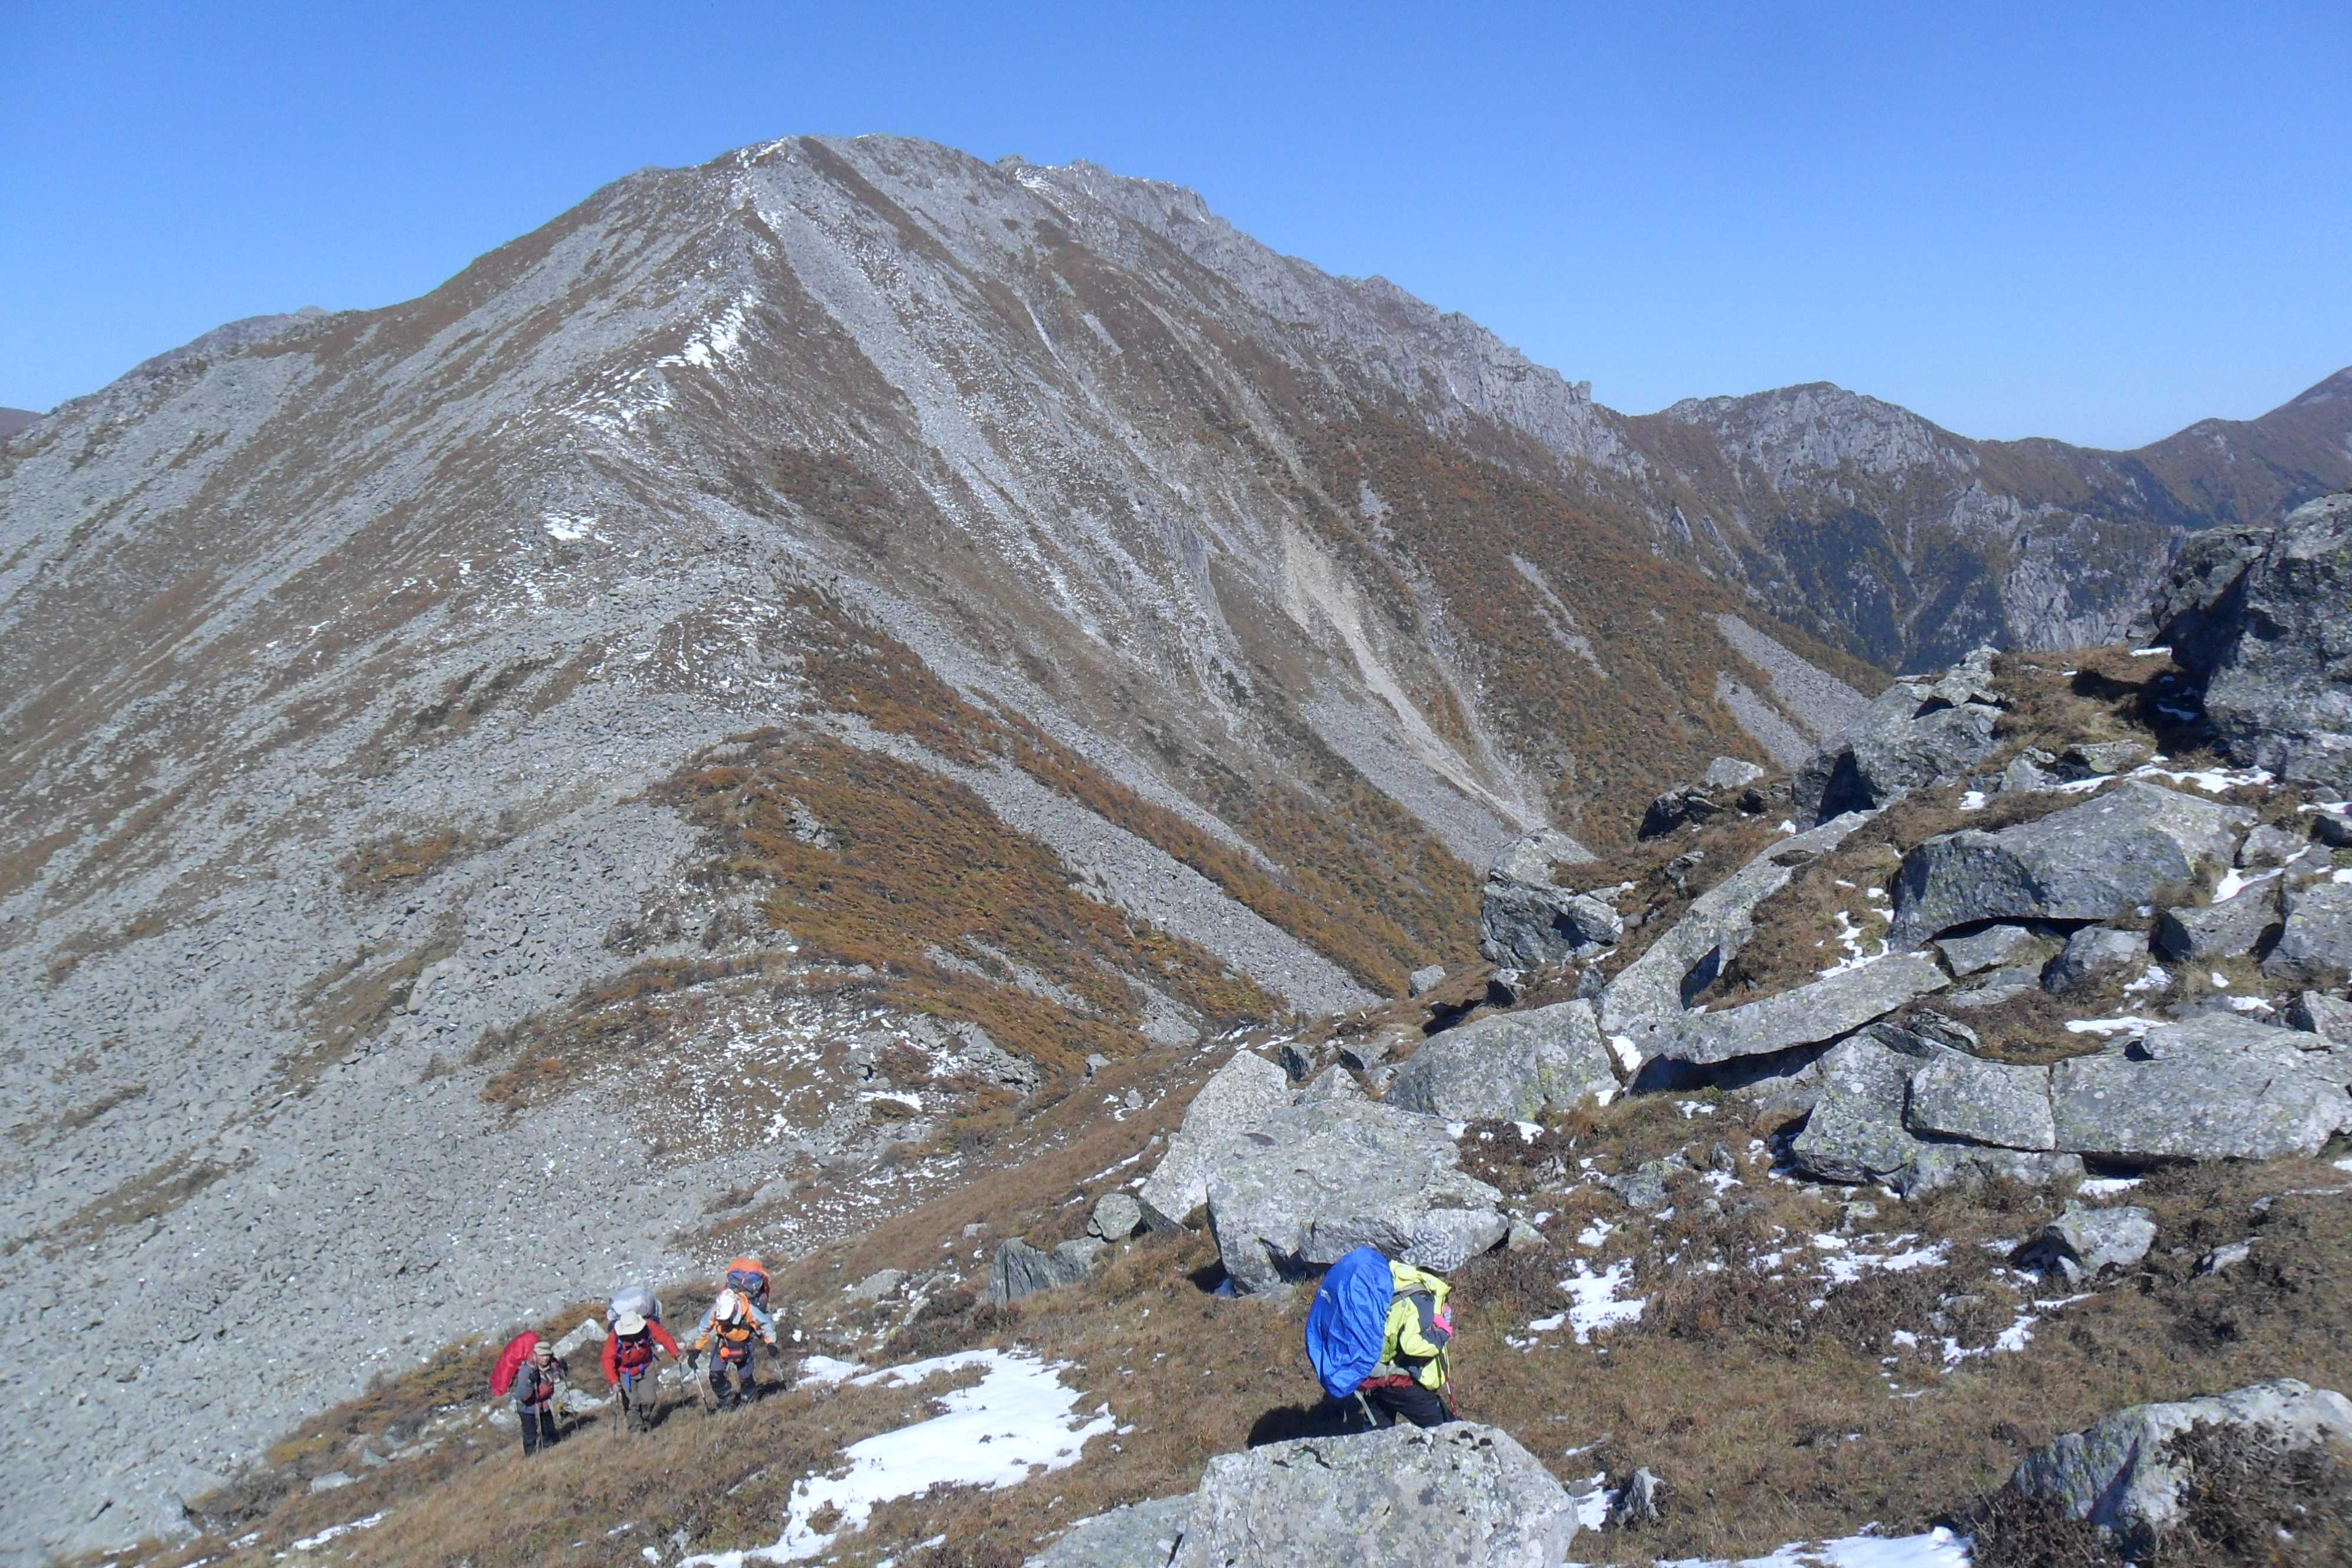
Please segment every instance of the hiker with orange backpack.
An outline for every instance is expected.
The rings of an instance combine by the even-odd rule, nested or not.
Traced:
[[[720,1409],[730,1409],[753,1396],[754,1334],[772,1352],[779,1347],[772,1317],[758,1305],[750,1292],[731,1285],[722,1289],[697,1325],[694,1347],[688,1357],[689,1367],[708,1350],[712,1357],[709,1375],[709,1387]]]

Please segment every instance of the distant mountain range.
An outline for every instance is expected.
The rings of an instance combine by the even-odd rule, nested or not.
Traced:
[[[0,440],[4,440],[27,427],[41,416],[36,412],[0,406]]]
[[[1417,963],[1471,956],[1479,871],[1501,844],[1546,821],[1601,847],[1627,838],[1650,796],[1721,752],[1791,763],[1896,668],[1940,664],[1979,641],[2070,643],[2118,636],[2185,529],[2259,518],[2352,479],[2352,377],[2339,375],[2259,421],[2204,424],[2135,454],[1963,440],[1885,403],[1818,385],[1621,416],[1459,315],[1271,253],[1173,186],[882,138],[785,140],[623,180],[404,305],[234,322],[51,413],[0,447],[0,982],[13,997],[0,1075],[25,1136],[0,1145],[8,1309],[28,1323],[97,1274],[147,1281],[108,1321],[138,1386],[80,1379],[9,1452],[57,1519],[97,1506],[79,1457],[101,1439],[125,1466],[113,1531],[148,1518],[191,1451],[220,1463],[360,1375],[331,1357],[230,1387],[186,1337],[182,1303],[209,1300],[209,1322],[327,1342],[453,1335],[538,1293],[597,1289],[590,1264],[539,1244],[600,1211],[645,1228],[599,1247],[674,1251],[743,1136],[828,1161],[879,1147],[856,1044],[879,1027],[955,1060],[925,1116],[1099,1052],[1394,992]],[[746,1133],[694,1097],[712,1041],[777,1042],[786,1020],[808,1051],[757,1079],[763,1121]],[[561,1148],[506,1131],[516,1104],[562,1106]],[[368,1279],[289,1301],[271,1281]],[[599,1096],[623,1043],[644,1075]]]

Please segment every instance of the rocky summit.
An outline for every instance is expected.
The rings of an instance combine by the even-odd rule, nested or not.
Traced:
[[[2045,1205],[2025,1237],[1995,1207],[1951,1209],[1972,1272],[1874,1320],[1970,1362],[2042,1269],[2079,1284],[2141,1266],[2060,1205],[2077,1184],[2326,1158],[2347,1121],[2339,628],[2345,377],[2253,422],[2207,425],[2132,455],[1961,440],[1891,406],[1819,386],[1622,416],[1456,315],[1267,251],[1179,188],[886,138],[798,138],[622,181],[407,304],[234,322],[0,438],[0,983],[6,984],[4,1308],[40,1354],[11,1363],[9,1556],[334,1551],[487,1563],[568,1551],[457,1493],[505,1441],[478,1401],[484,1339],[541,1325],[572,1358],[566,1419],[604,1420],[598,1301],[646,1280],[698,1310],[729,1256],[761,1252],[785,1288],[788,1371],[740,1429],[822,1435],[809,1465],[748,1464],[712,1514],[573,1476],[600,1539],[630,1562],[856,1539],[917,1549],[880,1475],[978,1497],[954,1540],[1223,1559],[1312,1541],[1379,1510],[1429,1521],[1466,1561],[1549,1561],[1580,1527],[1676,1529],[1671,1451],[1544,1425],[1545,1376],[1498,1376],[1490,1415],[1364,1473],[1287,1386],[1301,1285],[1354,1245],[1455,1266],[1481,1356],[1585,1355],[1657,1297],[1658,1350],[1732,1330],[1693,1257],[1748,1271],[1791,1344],[1839,1288],[1928,1265],[1820,1273],[1811,1255],[1961,1257],[1857,1211],[1927,1194]],[[866,1439],[1011,1409],[1005,1446],[908,1437],[923,1461]],[[1043,1468],[1099,1518],[1018,1514]],[[1476,1494],[1450,1512],[1394,1479],[1425,1469]],[[2190,1199],[2149,1197],[2160,1244]],[[2055,1262],[1977,1263],[2034,1239]]]

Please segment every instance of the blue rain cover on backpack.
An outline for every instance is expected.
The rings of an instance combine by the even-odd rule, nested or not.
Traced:
[[[1393,1280],[1387,1259],[1374,1248],[1360,1246],[1341,1258],[1327,1273],[1317,1290],[1305,1328],[1305,1350],[1327,1394],[1340,1400],[1349,1396],[1379,1363],[1385,1341],[1386,1322],[1393,1294]]]

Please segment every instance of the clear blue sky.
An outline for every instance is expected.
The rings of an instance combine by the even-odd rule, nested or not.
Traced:
[[[2352,5],[1746,5],[1564,6],[1090,5],[1003,7],[862,5],[100,5],[0,3],[0,404],[47,408],[229,318],[301,306],[372,307],[411,296],[637,166],[689,163],[779,133],[894,132],[1046,163],[1079,158],[1193,186],[1244,229],[1336,272],[1383,274],[1443,307],[1465,311],[1629,412],[1687,396],[1825,378],[1908,405],[1959,432],[2135,446],[2202,416],[2252,416],[2352,359]]]

